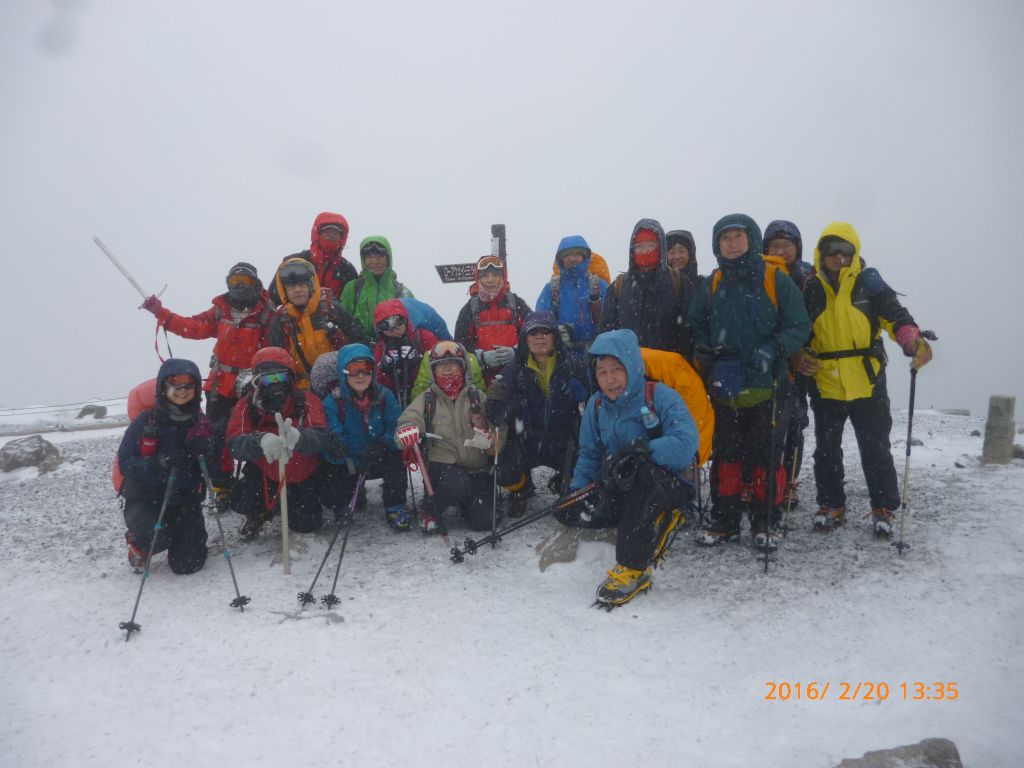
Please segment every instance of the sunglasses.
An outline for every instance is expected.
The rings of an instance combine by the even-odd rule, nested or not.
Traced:
[[[322,226],[319,230],[319,234],[322,238],[333,239],[340,239],[344,236],[344,232],[342,228],[336,225],[329,224]]]
[[[819,247],[822,257],[839,256],[845,258],[852,258],[855,252],[855,247],[850,243],[843,241],[831,241]]]
[[[345,375],[355,377],[364,376],[372,376],[373,370],[373,366],[370,362],[363,360],[358,360],[350,363],[345,370]]]
[[[379,244],[373,243],[362,249],[360,253],[363,257],[375,255],[380,256],[387,256],[387,252],[385,248]]]
[[[227,285],[230,287],[236,287],[240,286],[249,287],[253,287],[257,282],[255,278],[250,275],[242,273],[239,273],[228,276],[227,281]]]
[[[196,383],[190,374],[177,374],[166,377],[165,384],[172,387],[176,390],[192,390],[196,388]]]
[[[292,374],[288,371],[273,371],[266,373],[258,374],[255,379],[258,386],[263,387],[279,384],[292,384]]]
[[[377,330],[381,332],[392,330],[406,325],[406,318],[400,315],[395,315],[383,319],[376,324]]]
[[[554,334],[554,330],[547,328],[541,327],[537,327],[528,331],[527,335],[532,337],[552,335]]]

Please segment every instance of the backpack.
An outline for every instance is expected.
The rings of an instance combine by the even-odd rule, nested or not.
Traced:
[[[560,276],[556,274],[552,276],[549,284],[550,286],[551,308],[557,319],[559,314],[560,298]],[[600,285],[598,276],[592,272],[588,272],[588,297],[596,294],[600,297]],[[599,318],[595,318],[595,322],[599,322]]]
[[[680,300],[682,295],[681,280],[681,275],[678,269],[674,267],[668,266],[667,269],[669,273],[676,299]],[[616,278],[614,285],[616,299],[621,299],[622,287],[626,273],[620,273]]]
[[[646,406],[650,413],[657,414],[657,410],[654,403],[653,397],[656,386],[659,382],[655,381],[645,381],[645,396]],[[598,435],[598,439],[601,440],[600,432],[599,415],[603,400],[602,396],[599,392],[595,397],[594,417],[595,429]],[[655,433],[648,435],[650,439],[656,439],[662,435],[662,428],[659,420],[658,426],[652,430]]]

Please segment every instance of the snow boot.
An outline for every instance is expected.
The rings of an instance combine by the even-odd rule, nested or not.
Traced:
[[[656,567],[666,555],[669,544],[672,540],[672,535],[676,528],[685,524],[685,518],[681,510],[674,509],[668,512],[661,512],[655,520],[654,527],[656,532],[655,547],[651,559],[651,565]]]
[[[652,583],[650,566],[641,571],[617,564],[614,568],[607,572],[607,578],[598,589],[596,603],[601,606],[610,608],[625,604],[638,594],[650,588]]]
[[[432,512],[425,511],[421,511],[419,518],[419,524],[422,530],[425,535],[432,535],[440,532],[440,518]]]
[[[224,513],[230,510],[230,497],[231,491],[230,487],[214,486],[212,488],[216,513]]]
[[[385,516],[387,524],[395,531],[408,531],[411,527],[411,523],[404,504],[385,508]]]
[[[844,524],[846,512],[845,507],[823,507],[819,508],[818,512],[813,517],[813,530],[823,532],[829,532]]]
[[[729,515],[728,518],[724,515],[710,511],[706,520],[697,533],[695,537],[696,542],[702,546],[711,546],[738,541],[740,533],[739,515]]]
[[[269,513],[265,512],[259,512],[246,515],[239,529],[239,536],[244,540],[249,541],[255,539],[259,534],[263,526],[269,518]]]
[[[871,513],[874,537],[882,539],[891,539],[893,530],[894,519],[894,515],[892,511],[886,508],[876,508]]]
[[[136,547],[130,532],[126,536],[128,552],[128,562],[132,569],[133,573],[142,574],[145,568],[147,553]]]
[[[772,525],[764,529],[754,532],[753,541],[755,548],[771,551],[778,550],[780,538],[777,528]]]

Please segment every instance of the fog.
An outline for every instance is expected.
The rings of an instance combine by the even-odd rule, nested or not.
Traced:
[[[490,250],[490,224],[507,225],[511,286],[532,305],[547,280],[556,244],[563,235],[580,233],[616,272],[625,269],[629,232],[641,216],[695,232],[702,274],[715,267],[709,240],[713,223],[727,212],[747,212],[763,227],[773,218],[793,219],[803,231],[806,256],[829,221],[849,220],[861,235],[864,256],[899,293],[919,324],[938,333],[934,360],[918,378],[918,406],[984,408],[990,393],[1024,395],[1024,359],[1011,335],[1024,321],[1019,223],[1023,197],[1021,5],[1010,2],[713,3],[510,3],[148,2],[55,0],[4,4],[0,10],[0,159],[0,257],[7,283],[0,404],[8,407],[118,396],[155,373],[154,319],[138,308],[140,297],[90,240],[99,235],[148,292],[167,284],[163,303],[182,315],[205,311],[234,261],[252,261],[266,280],[282,256],[309,246],[309,227],[319,211],[342,212],[353,227],[346,255],[358,264],[357,243],[368,234],[384,234],[393,244],[398,277],[454,324],[467,285],[442,286],[432,265],[473,260]],[[898,348],[889,343],[892,405],[906,407],[908,375]],[[205,372],[212,343],[170,339],[175,356],[194,358]]]

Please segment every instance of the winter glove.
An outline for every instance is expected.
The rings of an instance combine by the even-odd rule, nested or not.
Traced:
[[[172,451],[158,454],[157,459],[158,463],[161,468],[166,470],[175,467],[182,470],[187,465],[190,458],[189,454],[183,449],[177,448]]]
[[[932,359],[932,353],[930,345],[921,335],[918,327],[914,325],[903,325],[896,333],[896,338],[906,356],[912,358],[911,367],[917,369],[921,368]]]
[[[820,367],[820,363],[814,355],[812,351],[806,348],[801,348],[792,354],[790,358],[791,367],[799,374],[813,377],[817,372]]]
[[[276,463],[285,455],[287,451],[284,439],[279,435],[271,433],[264,433],[260,440],[260,447],[267,462],[272,464]]]
[[[199,417],[186,434],[185,441],[185,450],[191,455],[195,457],[204,456],[208,454],[211,448],[211,443],[213,435],[211,425],[209,421],[206,417]]]
[[[413,425],[408,425],[399,428],[396,432],[396,437],[399,444],[405,448],[411,449],[419,445],[420,439],[420,432],[417,426]]]
[[[144,309],[150,312],[157,317],[162,312],[163,308],[162,301],[154,295],[149,295],[143,302],[140,308]]]
[[[506,396],[506,386],[503,380],[503,377],[499,375],[491,383],[486,392],[486,397],[488,401],[500,402],[505,400]]]
[[[287,451],[287,458],[290,458],[291,453],[295,450],[296,446],[300,439],[301,435],[300,430],[292,426],[292,418],[283,419],[279,412],[275,412],[275,419],[279,432],[280,437],[282,437]]]
[[[928,363],[932,358],[932,352],[929,342],[923,338],[918,338],[915,342],[915,352],[910,366],[915,369],[919,369]]]
[[[478,448],[485,451],[489,450],[493,445],[493,437],[490,432],[474,427],[474,432],[473,437],[464,441],[464,446]]]
[[[476,353],[482,365],[492,368],[505,366],[514,359],[514,349],[506,346],[496,346],[494,349],[485,351],[478,349]]]
[[[259,459],[262,455],[261,445],[261,441],[263,434],[258,432],[232,437],[228,444],[232,457],[240,461],[251,461]]]
[[[376,441],[371,443],[367,446],[362,458],[364,467],[374,466],[382,462],[386,455],[387,448],[383,442]]]

